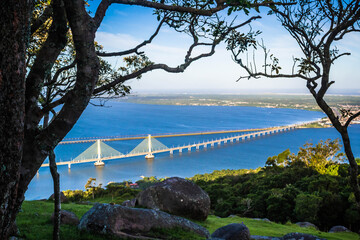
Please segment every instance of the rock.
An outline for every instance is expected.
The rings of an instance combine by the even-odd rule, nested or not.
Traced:
[[[80,221],[79,219],[73,212],[65,210],[61,210],[60,213],[60,223],[63,224],[74,225],[78,225]],[[53,223],[54,219],[54,212],[51,217],[51,220]]]
[[[81,202],[77,202],[77,204],[86,205],[94,205],[95,203],[94,202],[86,201],[79,201]]]
[[[131,208],[135,207],[136,203],[136,199],[131,199],[133,200],[128,200],[124,201],[121,205],[127,207],[133,207]]]
[[[65,203],[69,202],[69,201],[66,196],[65,196],[63,192],[60,192],[60,201],[61,203]],[[52,194],[49,198],[48,200],[53,200],[54,202],[54,194]]]
[[[243,224],[237,223],[232,223],[217,229],[211,236],[213,240],[213,238],[218,238],[226,240],[250,240],[250,232],[248,228],[242,223]]]
[[[309,222],[298,222],[295,224],[301,227],[311,227],[317,229],[319,228],[315,225]]]
[[[333,226],[329,231],[329,233],[344,232],[350,232],[350,230],[343,226],[337,225],[339,226]]]
[[[251,240],[281,240],[281,238],[268,236],[267,236],[251,235]]]
[[[299,233],[290,233],[285,235],[280,239],[285,240],[327,240],[316,236],[314,236],[309,234]]]
[[[146,236],[149,231],[159,229],[167,229],[180,228],[186,231],[191,231],[203,237],[209,237],[209,233],[207,229],[184,218],[176,216],[174,216],[164,212],[151,209],[128,208],[120,205],[102,204],[97,204],[92,208],[82,217],[78,226],[79,230],[87,230],[91,232],[106,234],[111,234],[120,237],[138,237],[139,234]]]
[[[193,182],[177,177],[169,178],[162,182],[153,185],[138,194],[136,198],[137,205],[157,210],[161,210],[176,215],[197,220],[205,220],[209,214],[210,208],[210,199],[207,193]]]
[[[267,218],[253,218],[253,220],[263,221],[268,222],[272,222]]]

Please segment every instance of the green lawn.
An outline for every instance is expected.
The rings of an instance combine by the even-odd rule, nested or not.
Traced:
[[[294,224],[280,224],[258,220],[237,217],[219,218],[213,215],[208,217],[208,218],[205,222],[200,224],[207,228],[211,233],[215,231],[218,228],[226,225],[232,223],[243,223],[249,228],[251,235],[256,235],[277,237],[281,237],[287,233],[296,232],[306,233],[314,235],[331,240],[353,240],[360,239],[359,235],[355,233],[329,233],[318,231],[312,228],[302,228]]]
[[[360,239],[358,234],[352,233],[326,233],[314,230],[314,229],[301,228],[293,224],[288,224],[284,225],[244,218],[237,217],[219,218],[215,216],[209,216],[205,222],[197,222],[207,228],[211,233],[221,226],[224,226],[230,223],[239,223],[243,222],[249,228],[252,235],[274,236],[279,237],[291,232],[300,232],[307,233],[331,240],[353,240]],[[52,239],[52,225],[50,219],[53,209],[53,203],[49,201],[25,201],[23,204],[22,209],[17,218],[17,223],[20,231],[23,238],[31,240],[32,239],[37,240],[48,239]],[[107,236],[95,235],[82,232],[79,232],[75,226],[71,226],[63,225],[61,228],[61,239],[85,240],[86,239],[117,239]],[[68,204],[62,204],[62,209],[74,212],[79,218],[93,206],[89,205],[83,205],[70,203]],[[189,239],[189,236],[179,237],[179,231],[176,231],[170,239]],[[105,202],[105,198],[101,200]]]

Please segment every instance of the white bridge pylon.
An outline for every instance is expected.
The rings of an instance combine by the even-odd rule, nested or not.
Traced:
[[[154,159],[154,157],[153,152],[158,151],[160,151],[168,149],[168,147],[161,143],[161,142],[154,138],[149,134],[147,138],[146,138],[129,153],[130,154],[135,154],[146,153],[145,158],[148,159]]]
[[[74,162],[81,161],[89,159],[96,159],[95,163],[93,164],[96,166],[103,166],[105,165],[102,159],[105,158],[114,156],[118,156],[125,155],[111,147],[98,139],[96,142],[79,155],[74,159],[72,161]],[[70,169],[70,164],[69,167]]]

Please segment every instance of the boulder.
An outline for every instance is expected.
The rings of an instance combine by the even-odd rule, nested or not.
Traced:
[[[275,237],[263,236],[255,235],[251,235],[251,240],[281,240],[281,238]]]
[[[136,203],[136,199],[131,199],[133,200],[126,200],[120,205],[127,207],[135,207]]]
[[[65,196],[63,192],[60,192],[60,199],[61,203],[65,203],[69,202],[69,201],[66,196]],[[48,200],[53,200],[54,202],[54,194],[52,194],[49,198]]]
[[[285,240],[327,240],[316,236],[314,236],[309,234],[299,233],[290,233],[285,235],[280,239]]]
[[[212,239],[217,238],[227,240],[250,240],[250,232],[246,225],[238,223],[232,223],[217,229],[211,236]]]
[[[74,225],[78,225],[80,221],[79,219],[73,212],[65,210],[60,210],[60,223],[63,224]],[[51,220],[53,223],[54,219],[54,212],[51,217]]]
[[[315,225],[309,222],[297,222],[296,225],[298,225],[300,227],[311,227],[317,229],[319,228]]]
[[[177,177],[169,178],[162,182],[153,185],[138,194],[136,198],[136,204],[148,208],[165,211],[171,214],[197,220],[205,220],[209,214],[210,208],[210,199],[207,193],[197,185],[190,181]]]
[[[329,231],[329,233],[344,232],[350,232],[350,230],[343,226],[337,225],[339,226],[333,226]]]
[[[253,220],[261,221],[268,222],[272,222],[267,218],[253,218]]]
[[[120,205],[102,204],[96,204],[82,217],[78,226],[79,230],[85,230],[96,233],[109,234],[121,237],[135,237],[142,238],[138,235],[146,236],[149,231],[155,230],[180,228],[186,231],[191,231],[203,237],[209,237],[209,233],[207,229],[184,218],[176,216],[174,216],[164,212],[151,209],[128,208]]]
[[[268,236],[267,236],[251,235],[251,240],[281,240],[281,238]]]

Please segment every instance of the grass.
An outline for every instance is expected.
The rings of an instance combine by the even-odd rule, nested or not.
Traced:
[[[360,239],[359,235],[355,233],[328,233],[319,231],[313,228],[302,228],[294,224],[280,224],[258,220],[237,217],[219,218],[213,215],[208,217],[208,218],[204,223],[197,222],[207,228],[210,232],[210,233],[214,232],[218,228],[224,226],[231,223],[243,223],[249,228],[251,235],[256,235],[277,237],[281,237],[288,233],[294,232],[298,232],[305,233],[321,237],[330,240],[355,240]]]
[[[235,217],[221,218],[211,215],[206,221],[197,223],[207,228],[212,233],[218,228],[231,223],[243,223],[249,228],[252,235],[257,235],[279,237],[291,232],[300,232],[314,235],[331,240],[353,240],[360,239],[358,234],[354,233],[329,233],[321,232],[311,228],[301,228],[294,224],[285,224],[285,225],[262,221],[245,218]],[[50,201],[25,201],[22,206],[22,210],[17,217],[17,224],[21,233],[21,237],[26,239],[33,240],[52,239],[52,224],[50,219],[53,209],[53,203]],[[92,240],[117,239],[114,237],[86,233],[78,231],[76,226],[61,225],[61,239],[83,240],[88,239]],[[174,239],[178,240],[183,239],[202,239],[190,233],[185,233],[178,229],[170,230],[160,230],[154,231],[150,234],[155,237],[168,236],[167,239]],[[62,209],[74,212],[79,218],[91,208],[91,205],[85,205],[70,203],[66,204],[62,204]]]

